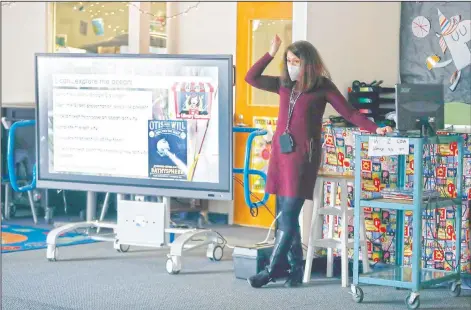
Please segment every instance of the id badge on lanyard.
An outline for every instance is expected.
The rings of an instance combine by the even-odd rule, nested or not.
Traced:
[[[294,140],[292,136],[289,131],[290,123],[295,106],[297,101],[301,94],[302,93],[298,93],[296,97],[294,95],[294,86],[291,92],[288,109],[288,115],[287,122],[285,130],[285,132],[279,137],[280,151],[285,154],[293,152],[295,147]]]

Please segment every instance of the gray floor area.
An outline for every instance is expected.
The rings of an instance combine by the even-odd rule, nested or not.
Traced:
[[[48,262],[45,257],[45,250],[27,251],[2,255],[2,309],[36,309],[41,310],[92,309],[242,309],[375,309],[406,309],[404,302],[407,291],[399,291],[392,288],[364,286],[365,298],[363,304],[356,304],[352,299],[348,289],[340,288],[340,280],[315,276],[311,283],[300,288],[290,289],[283,288],[281,283],[274,283],[263,289],[252,289],[245,281],[236,279],[233,273],[232,250],[226,249],[222,262],[212,262],[207,259],[203,250],[198,250],[184,257],[181,274],[169,275],[165,269],[166,255],[169,250],[133,248],[127,253],[119,253],[113,250],[111,243],[100,243],[59,248],[59,262]],[[450,297],[447,289],[434,289],[421,292],[421,309],[471,309],[471,291],[463,291],[462,296],[457,298]],[[216,229],[227,238],[230,244],[250,244],[261,241],[265,238],[267,230],[239,227],[223,227]]]

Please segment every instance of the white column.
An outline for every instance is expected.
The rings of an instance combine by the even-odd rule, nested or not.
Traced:
[[[307,40],[308,20],[308,2],[293,2],[292,25],[292,41]]]
[[[168,18],[166,22],[166,29],[167,39],[166,46],[168,54],[177,54],[178,50],[178,40],[177,36],[178,36],[178,18]],[[166,16],[170,17],[175,15],[178,11],[180,3],[178,2],[167,2],[166,7]]]
[[[150,37],[149,30],[150,32],[150,16],[147,14],[142,14],[140,10],[147,12],[151,11],[150,10],[150,2],[133,2],[129,6],[128,46],[129,48],[128,52],[135,54],[145,54],[149,53]]]

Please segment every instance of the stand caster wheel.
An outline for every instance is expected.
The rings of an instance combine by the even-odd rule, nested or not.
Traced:
[[[219,261],[222,259],[223,255],[223,246],[214,243],[208,245],[206,256],[212,261]]]
[[[364,294],[362,290],[359,286],[351,286],[351,290],[352,298],[356,303],[360,303],[362,302],[364,298]]]
[[[455,282],[450,284],[450,295],[454,297],[456,297],[460,296],[461,292],[461,284]]]
[[[166,269],[169,274],[177,274],[179,273],[181,269],[181,265],[180,258],[175,256],[168,258],[166,264]]]
[[[412,296],[412,293],[409,293],[406,298],[405,301],[406,305],[408,309],[418,309],[420,306],[420,298],[417,294],[413,300],[411,300]]]
[[[127,245],[119,244],[119,249],[117,249],[118,252],[125,253],[129,251],[130,247],[130,245]]]
[[[215,261],[220,261],[222,259],[223,255],[223,247],[218,245],[216,246],[215,246],[212,253],[212,258],[211,256],[210,260]]]

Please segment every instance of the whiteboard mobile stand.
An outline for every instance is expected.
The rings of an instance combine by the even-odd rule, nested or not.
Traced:
[[[52,229],[47,236],[47,251],[46,256],[49,261],[54,261],[58,260],[57,243],[58,237],[67,232],[79,229],[102,228],[112,229],[114,233],[110,236],[102,235],[89,235],[92,240],[113,242],[114,248],[120,252],[127,252],[130,246],[163,247],[170,243],[169,233],[181,235],[171,244],[169,258],[176,256],[182,256],[183,251],[208,245],[207,255],[212,260],[219,261],[222,257],[226,240],[217,232],[203,229],[182,229],[170,228],[170,198],[164,196],[161,202],[139,201],[137,195],[134,199],[125,199],[125,195],[118,193],[118,221],[114,223],[94,220],[93,216],[96,212],[96,193],[87,191],[87,218],[85,222],[72,223]],[[174,258],[175,265],[182,266],[178,258]],[[195,239],[199,240],[199,245],[191,244]],[[172,273],[176,272],[175,268]]]
[[[113,242],[115,248],[123,252],[127,251],[131,245],[162,247],[168,244],[168,234],[172,231],[170,225],[170,198],[165,198],[160,202],[137,201],[132,197],[129,201],[122,196],[118,200],[118,223],[110,223],[95,220],[96,208],[96,191],[129,194],[172,196],[179,187],[167,188],[159,181],[152,185],[137,183],[118,184],[111,182],[92,183],[84,177],[78,178],[63,175],[58,179],[43,177],[38,173],[37,185],[42,188],[47,187],[81,191],[88,190],[87,197],[86,222],[72,223],[52,230],[47,236],[47,258],[52,261],[58,258],[57,253],[58,237],[63,233],[81,228],[90,229],[107,228],[114,232],[108,236],[89,236],[94,239]],[[181,68],[198,63],[198,67],[203,63],[208,63],[218,70],[217,78],[208,73],[207,77],[218,81],[218,102],[226,101],[230,104],[219,104],[218,117],[220,116],[221,137],[227,132],[227,137],[218,139],[222,149],[228,149],[225,165],[229,174],[231,168],[226,161],[232,164],[232,122],[227,121],[232,119],[232,89],[234,75],[231,55],[143,55],[67,54],[48,53],[50,54],[35,54],[36,78],[36,100],[38,104],[36,111],[38,124],[36,133],[38,172],[42,170],[49,171],[46,164],[49,160],[50,145],[49,130],[53,122],[54,108],[48,104],[53,102],[53,97],[47,96],[57,85],[47,77],[60,73],[78,74],[73,66],[66,70],[62,66],[70,66],[70,61],[77,62],[79,67],[83,66],[90,69],[90,74],[109,68],[107,62],[112,61],[117,66],[132,66],[130,59],[138,59],[139,63],[157,58],[171,67]],[[212,259],[219,260],[222,255],[220,250],[225,242],[218,233],[210,231],[192,231],[193,235],[199,238],[189,238],[185,231],[173,230],[174,233],[183,233],[171,246],[171,258],[190,248],[190,242],[200,242],[212,249]],[[228,175],[227,185],[217,188],[209,194],[191,186],[182,197],[229,200],[232,196],[232,177]],[[133,76],[148,75],[149,71],[138,65],[132,68]],[[95,70],[101,60],[106,60],[100,70]],[[163,71],[159,69],[152,74],[160,76]],[[119,71],[107,71],[107,74],[115,74]],[[181,64],[177,66],[172,62],[177,61]],[[68,83],[58,83],[64,87]],[[159,183],[163,186],[157,190]],[[125,62],[120,62],[124,59],[129,59]],[[44,156],[42,162],[39,156]],[[183,73],[182,77],[188,74]]]
[[[227,242],[221,234],[215,231],[207,229],[190,229],[170,228],[170,222],[171,198],[163,197],[160,202],[151,202],[139,201],[138,195],[130,195],[132,199],[126,199],[124,194],[118,194],[118,215],[117,224],[103,221],[108,206],[109,192],[106,195],[99,221],[93,219],[96,212],[96,193],[87,191],[87,207],[86,212],[87,220],[83,222],[67,224],[50,231],[47,237],[47,249],[46,256],[49,261],[56,261],[58,257],[57,238],[64,233],[78,229],[103,228],[112,229],[114,233],[110,237],[99,235],[90,235],[90,239],[102,241],[111,241],[118,252],[127,252],[131,246],[155,247],[160,248],[170,244],[170,252],[167,256],[166,269],[169,274],[178,274],[182,267],[182,256],[188,251],[207,246],[206,256],[213,261],[218,261],[222,259],[225,246]],[[233,133],[243,133],[248,134],[243,168],[234,168],[233,173],[243,175],[244,185],[244,200],[250,208],[251,213],[259,207],[267,202],[270,195],[266,193],[260,201],[255,202],[251,200],[251,196],[249,180],[249,175],[257,175],[266,180],[266,174],[258,170],[250,169],[251,147],[253,140],[258,136],[267,135],[267,130],[255,128],[243,128],[233,127]],[[169,234],[179,235],[171,244]]]
[[[420,307],[420,289],[442,283],[451,282],[450,291],[452,296],[459,296],[461,289],[460,270],[461,248],[462,200],[462,179],[464,142],[462,137],[457,135],[426,137],[387,137],[372,135],[355,135],[355,176],[354,197],[355,201],[354,218],[354,248],[353,281],[350,294],[357,303],[363,302],[364,294],[359,284],[369,284],[408,289],[412,290],[404,300],[408,309],[416,309]],[[407,151],[410,145],[414,146],[414,158],[421,163],[414,166],[413,185],[413,201],[385,199],[361,199],[361,145],[366,142],[371,146],[373,139],[400,139],[407,140]],[[360,219],[361,209],[365,207],[396,210],[397,214],[396,233],[396,263],[388,268],[375,271],[359,276]],[[454,271],[450,271],[422,268],[421,264],[422,242],[422,214],[426,207],[434,209],[447,206],[456,206],[456,225],[455,230],[456,236],[455,249],[456,266]],[[458,156],[457,163],[457,182],[456,186],[457,198],[434,198],[430,200],[423,195],[423,147],[427,145],[448,144],[453,142],[457,143]],[[414,217],[412,243],[414,249],[412,253],[412,266],[403,266],[404,248],[404,211],[412,211]],[[406,162],[404,153],[398,156],[398,188],[404,187],[405,182]],[[394,155],[394,151],[388,155]]]
[[[118,215],[116,223],[93,220],[92,216],[96,213],[96,193],[87,191],[87,221],[67,224],[53,229],[47,236],[47,251],[46,256],[49,261],[56,261],[58,257],[57,239],[61,234],[79,229],[102,228],[112,229],[114,233],[110,236],[102,235],[88,235],[93,240],[113,242],[113,248],[120,252],[127,252],[131,246],[163,248],[170,244],[170,252],[166,266],[167,271],[172,274],[178,274],[181,269],[181,258],[184,252],[202,247],[207,246],[206,256],[213,261],[218,261],[222,259],[226,241],[218,232],[206,229],[179,229],[170,227],[170,198],[164,196],[161,202],[150,202],[130,199],[125,199],[124,195],[118,193]],[[169,233],[180,235],[175,241],[170,243]]]
[[[189,229],[171,228],[170,213],[171,207],[170,198],[164,197],[161,202],[149,202],[124,199],[123,195],[118,195],[118,215],[116,233],[116,238],[114,244],[114,248],[121,252],[127,252],[130,245],[150,247],[163,247],[170,244],[170,252],[167,256],[166,269],[169,274],[178,274],[182,267],[182,257],[185,252],[207,246],[206,256],[213,261],[219,261],[223,258],[223,253],[226,242],[224,238],[218,232],[207,229]],[[171,244],[169,234],[179,235]]]

